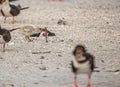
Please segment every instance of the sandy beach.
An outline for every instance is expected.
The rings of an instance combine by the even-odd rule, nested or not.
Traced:
[[[11,23],[12,18],[8,18],[6,24],[3,23],[3,18],[0,14],[0,25],[4,28],[9,29],[26,26],[27,25],[33,25],[41,27],[47,27],[48,30],[55,33],[56,36],[48,38],[48,43],[46,43],[44,38],[39,37],[33,38],[34,40],[31,42],[24,42],[24,36],[20,33],[20,29],[12,32],[11,31],[12,39],[6,46],[6,53],[2,52],[2,44],[0,44],[0,87],[74,87],[73,73],[71,72],[70,63],[73,58],[72,52],[74,48],[77,44],[81,44],[85,45],[88,50],[88,52],[92,53],[95,57],[96,66],[96,70],[100,70],[100,72],[93,72],[92,79],[92,87],[120,87],[120,0],[65,0],[61,2],[57,1],[52,2],[47,0],[19,0],[11,3],[16,5],[20,4],[24,7],[28,6],[31,8],[21,11],[21,14],[15,17],[15,24]],[[79,75],[79,87],[86,87],[87,79],[87,75]],[[63,18],[67,22],[66,25],[57,25],[58,20]]]

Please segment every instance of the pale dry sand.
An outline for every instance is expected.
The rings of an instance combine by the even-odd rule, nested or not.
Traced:
[[[11,42],[7,44],[6,51],[4,54],[1,47],[0,52],[0,87],[12,87],[11,83],[16,87],[73,87],[73,75],[70,69],[70,62],[73,58],[72,53],[73,48],[78,44],[83,44],[87,46],[88,51],[95,55],[96,59],[96,63],[97,69],[101,71],[93,73],[92,80],[93,87],[120,87],[120,72],[105,72],[108,70],[114,71],[120,68],[120,55],[119,57],[120,51],[120,1],[118,0],[79,0],[66,0],[63,2],[50,2],[46,0],[20,0],[16,2],[11,2],[17,5],[19,2],[23,6],[30,6],[30,9],[22,11],[20,15],[15,18],[16,20],[15,25],[11,24],[11,18],[8,18],[7,23],[3,25],[3,18],[4,17],[0,16],[0,22],[2,27],[10,29],[12,28],[21,27],[27,25],[36,25],[42,27],[46,27],[57,35],[54,37],[50,37],[48,43],[45,42],[45,39],[40,37],[35,39],[34,41],[29,43],[24,41],[24,37],[19,30],[12,32],[12,38]],[[79,83],[80,87],[85,87],[87,80],[87,75],[79,75]],[[66,26],[62,25],[57,25],[57,21],[64,17],[68,24]],[[49,53],[43,53],[47,51]]]

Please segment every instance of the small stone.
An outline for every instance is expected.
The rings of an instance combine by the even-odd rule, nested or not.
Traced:
[[[108,24],[109,24],[109,22],[105,22]]]
[[[3,59],[3,57],[0,57],[0,59]]]
[[[99,46],[101,48],[104,46]]]
[[[57,24],[62,25],[67,25],[67,23],[64,18],[60,19],[59,19],[57,23]]]
[[[15,87],[14,84],[11,84],[11,87]]]
[[[37,82],[33,83],[36,84],[40,84]]]
[[[60,69],[58,66],[56,69]]]
[[[59,57],[62,57],[62,55],[58,54]]]
[[[47,70],[47,68],[45,67],[40,67],[40,70]]]
[[[45,59],[45,57],[43,56],[41,56],[41,59]]]
[[[101,60],[102,63],[104,63],[104,60]]]
[[[4,85],[3,87],[15,87],[14,84],[6,84],[8,85]]]
[[[120,70],[118,69],[116,70],[114,71],[116,72],[120,72]]]
[[[71,68],[70,64],[68,67],[69,68]]]
[[[114,44],[114,42],[112,41],[109,42],[112,44]]]
[[[60,40],[60,42],[64,42],[64,40]]]
[[[43,77],[47,77],[45,74]]]
[[[74,41],[70,39],[69,41],[72,42]]]

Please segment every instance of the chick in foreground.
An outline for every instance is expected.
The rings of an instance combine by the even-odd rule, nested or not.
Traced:
[[[91,87],[91,75],[95,67],[94,60],[94,56],[89,53],[88,54],[84,46],[82,45],[77,45],[74,50],[73,53],[74,57],[75,57],[71,63],[72,67],[72,70],[75,75],[74,77],[74,81],[75,87],[78,87],[77,79],[77,75],[82,74],[87,74],[88,76],[88,82],[87,87]]]

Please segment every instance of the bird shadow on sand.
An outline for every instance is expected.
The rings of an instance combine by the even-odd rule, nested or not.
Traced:
[[[63,85],[59,87],[75,87],[73,83],[73,85],[69,84],[71,85]],[[79,87],[87,87],[87,85],[83,84],[79,85],[77,86]],[[102,87],[104,86],[99,86],[94,84],[92,85],[90,86],[92,87]]]
[[[1,48],[0,50],[0,54],[9,53],[18,53],[18,50],[16,49],[6,49],[4,53]]]

